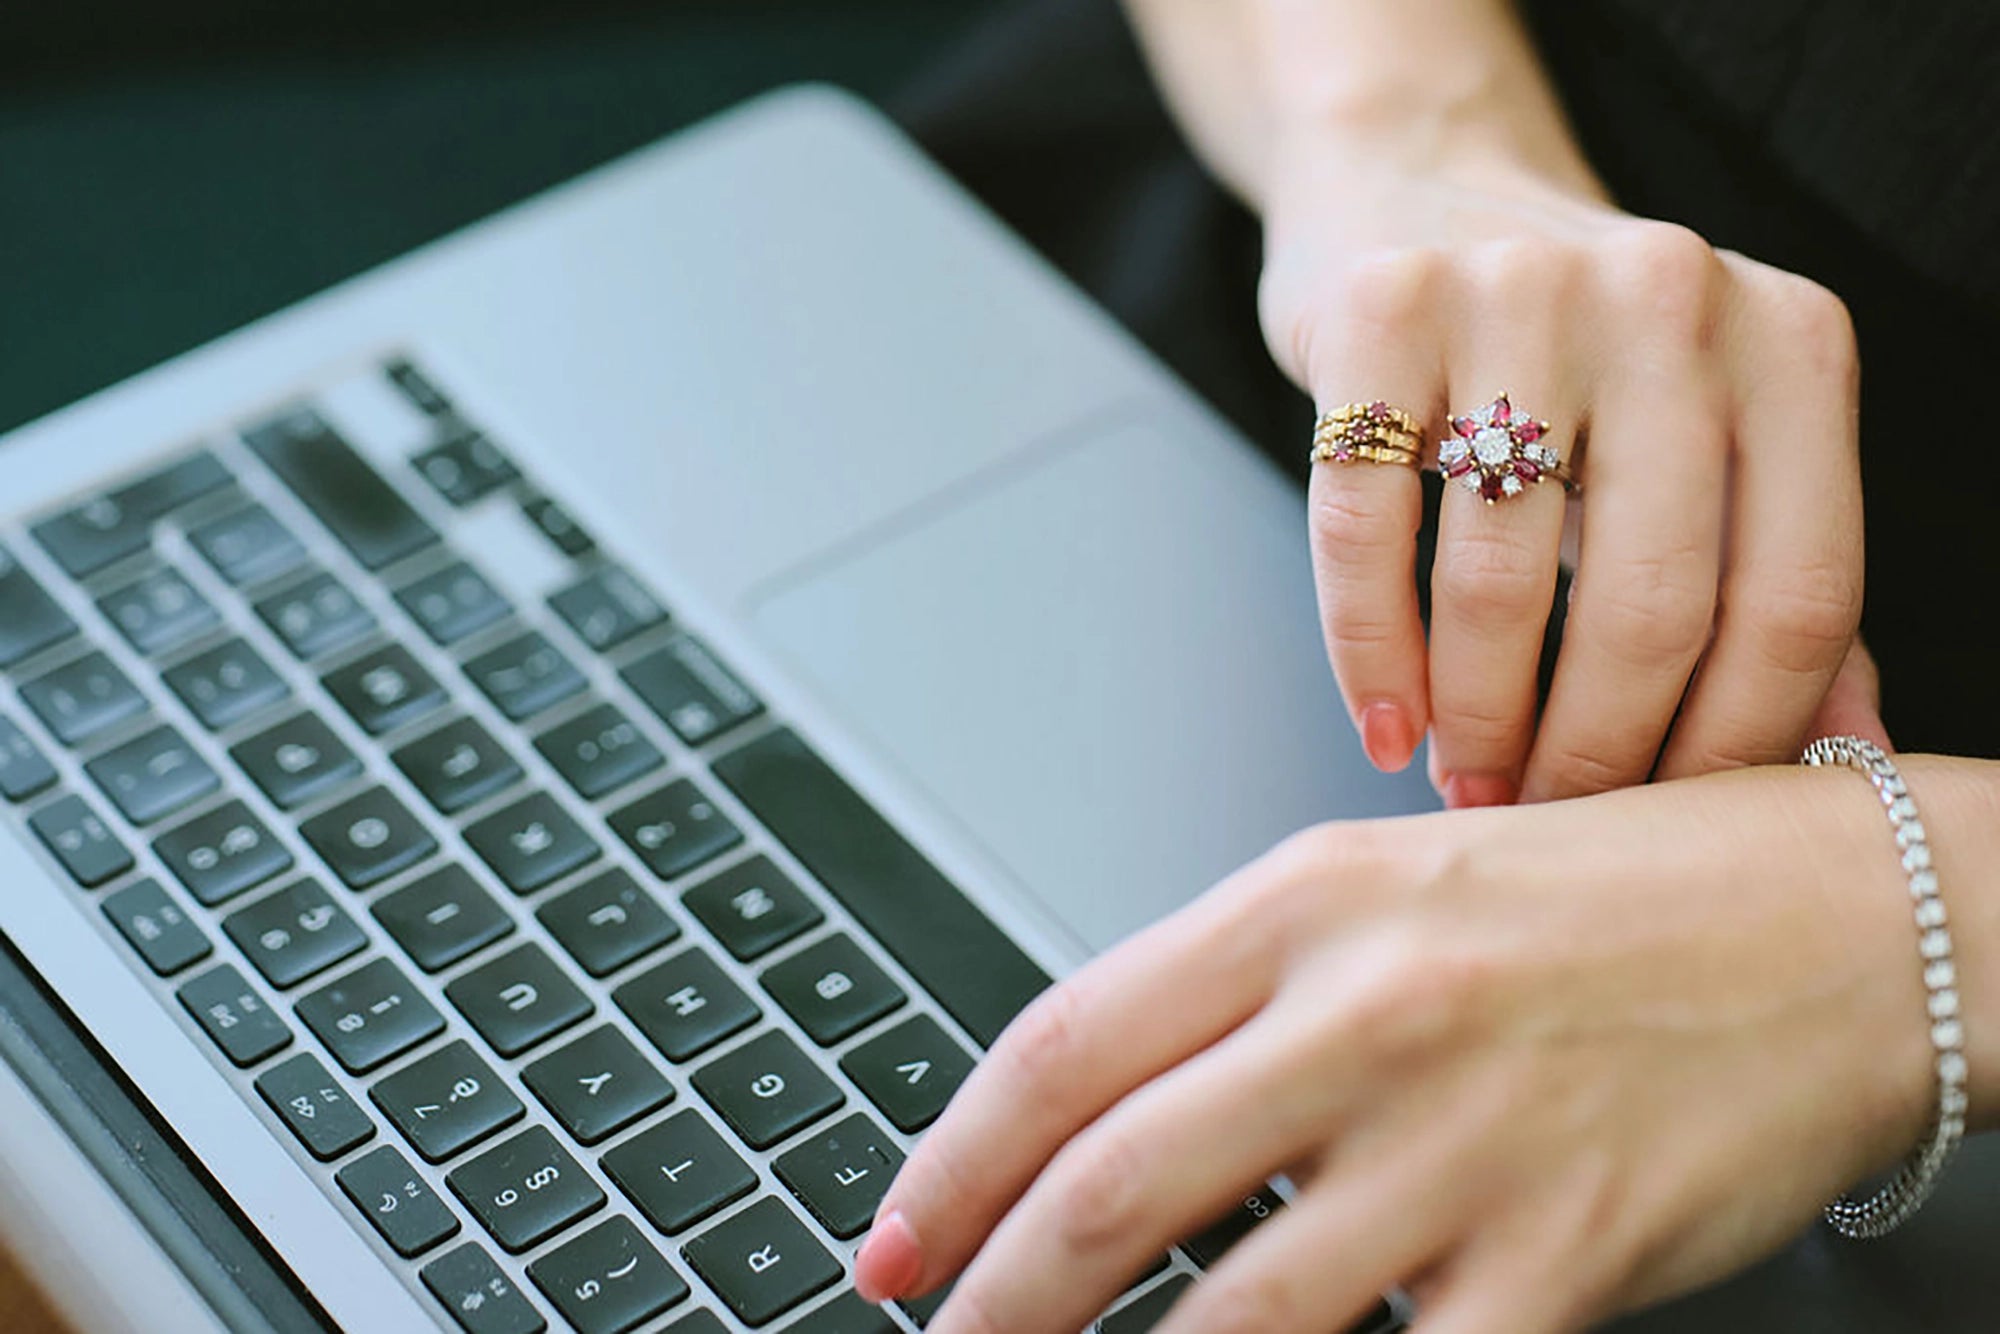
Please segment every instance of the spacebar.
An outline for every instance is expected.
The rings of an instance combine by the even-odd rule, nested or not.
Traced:
[[[971,1036],[988,1046],[1015,1014],[1050,982],[1048,976],[790,730],[780,728],[717,760],[712,769]]]
[[[246,442],[367,570],[377,570],[439,541],[437,532],[330,425],[309,409],[295,409],[244,433]]]

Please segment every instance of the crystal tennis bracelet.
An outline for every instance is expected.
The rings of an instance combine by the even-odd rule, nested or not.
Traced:
[[[1815,741],[1805,750],[1800,762],[1809,766],[1840,765],[1859,771],[1871,781],[1887,812],[1912,900],[1927,999],[1939,1105],[1929,1135],[1886,1185],[1862,1202],[1845,1195],[1825,1209],[1828,1222],[1846,1237],[1862,1239],[1884,1236],[1910,1219],[1926,1202],[1963,1138],[1968,1101],[1966,1086],[1968,1072],[1952,941],[1924,826],[1898,768],[1877,745],[1856,736],[1838,736]]]

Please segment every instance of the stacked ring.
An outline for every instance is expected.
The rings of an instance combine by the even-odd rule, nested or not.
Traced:
[[[1458,481],[1488,503],[1522,494],[1528,486],[1545,480],[1556,481],[1569,491],[1577,485],[1556,450],[1541,442],[1551,425],[1515,409],[1504,391],[1490,404],[1450,420],[1453,434],[1440,443],[1439,462],[1446,479]]]
[[[1421,467],[1422,431],[1415,419],[1408,413],[1379,400],[1369,403],[1351,403],[1321,415],[1315,425],[1311,459],[1315,462],[1361,462]]]

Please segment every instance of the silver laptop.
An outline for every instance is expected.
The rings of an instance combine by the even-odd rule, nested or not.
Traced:
[[[1007,1018],[1044,984],[1306,823],[1428,806],[1421,777],[1377,777],[1360,756],[1323,665],[1295,488],[862,106],[816,89],[766,98],[0,440],[0,997],[0,1183],[11,1242],[84,1331],[810,1331],[833,1334],[922,1328],[925,1306],[874,1313],[847,1290],[852,1251],[892,1170]],[[1166,1257],[1103,1324],[1135,1332],[1268,1208],[1257,1198]]]

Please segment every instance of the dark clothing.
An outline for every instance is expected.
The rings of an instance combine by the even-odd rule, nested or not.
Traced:
[[[1974,0],[1891,7],[1886,0],[1543,0],[1528,7],[1548,65],[1594,164],[1625,208],[1690,225],[1714,242],[1819,280],[1847,299],[1860,333],[1865,382],[1862,430],[1869,554],[1865,634],[1883,669],[1886,722],[1902,748],[2000,758],[2000,709],[1989,695],[1988,589],[2000,588],[1999,487],[1989,486],[1965,446],[1982,434],[2000,313],[2000,138],[1992,129],[2000,101],[2000,7]],[[1255,222],[1203,176],[1168,120],[1112,0],[1039,0],[1004,15],[902,103],[903,118],[938,157],[1288,468],[1302,473],[1309,408],[1269,363],[1257,331],[1254,296],[1260,245]]]

